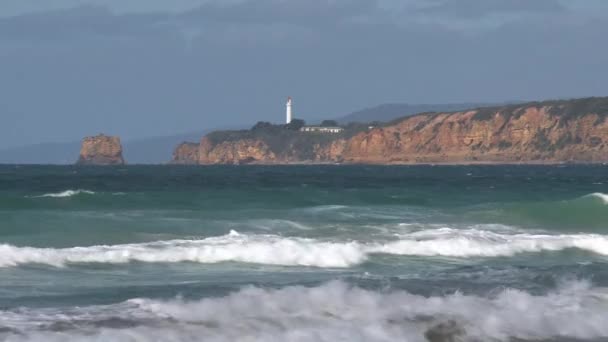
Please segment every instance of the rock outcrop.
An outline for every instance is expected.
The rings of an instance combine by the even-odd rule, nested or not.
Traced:
[[[199,163],[199,144],[191,142],[183,142],[176,147],[173,153],[173,157],[171,161],[171,164],[191,165],[195,165]]]
[[[203,138],[199,150],[199,164],[239,164],[248,163],[271,164],[308,163],[358,163],[381,164],[450,163],[549,163],[572,162],[608,162],[608,98],[587,98],[585,99],[539,102],[448,113],[429,113],[408,117],[377,127],[354,132],[346,130],[344,134],[319,136],[300,132],[282,132],[277,135],[261,134],[249,131],[225,132]]]
[[[121,142],[119,137],[107,136],[103,134],[91,137],[85,137],[82,142],[79,159],[78,159],[77,164],[82,165],[121,165],[125,164],[122,152],[123,152]]]
[[[271,150],[267,143],[261,140],[248,139],[233,141],[228,141],[217,144],[214,144],[206,137],[201,140],[199,151],[199,164],[238,164],[261,163],[274,163],[278,161],[276,155]]]

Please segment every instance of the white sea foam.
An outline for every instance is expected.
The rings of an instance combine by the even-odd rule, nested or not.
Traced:
[[[92,191],[79,189],[80,190],[67,190],[62,192],[54,193],[49,193],[38,196],[33,196],[33,198],[43,198],[47,197],[54,198],[61,198],[70,197],[82,194],[85,194],[92,195],[96,193]]]
[[[6,267],[29,263],[38,263],[61,267],[71,263],[125,263],[133,261],[156,263],[192,262],[205,263],[214,263],[230,261],[273,265],[331,267],[346,267],[360,263],[365,260],[366,256],[361,245],[355,242],[347,243],[336,243],[297,238],[285,238],[274,235],[242,235],[234,231],[227,235],[197,240],[174,240],[146,243],[103,246],[78,247],[61,249],[45,248],[19,247],[8,245],[0,245],[0,267]]]
[[[257,219],[253,220],[248,220],[247,224],[251,225],[253,229],[268,231],[275,231],[279,230],[283,231],[296,230],[311,230],[315,229],[315,227],[303,224],[296,221],[283,219]]]
[[[328,212],[341,210],[346,209],[350,208],[349,207],[344,205],[319,205],[321,206],[317,206],[304,209],[306,211],[314,213]]]
[[[369,248],[367,253],[383,253],[401,255],[424,256],[469,257],[486,257],[511,256],[515,254],[548,251],[557,251],[575,248],[603,255],[608,255],[608,236],[593,234],[572,234],[556,235],[534,234],[504,234],[491,231],[475,229],[463,229],[441,228],[439,229],[426,230],[404,235],[397,241]]]
[[[343,282],[336,281],[312,288],[296,286],[273,290],[249,287],[222,298],[210,298],[196,301],[136,299],[110,306],[63,309],[20,309],[14,312],[0,311],[0,319],[5,327],[14,331],[5,334],[8,341],[197,341],[204,337],[204,341],[401,341],[424,342],[430,332],[458,335],[444,341],[509,341],[513,339],[540,340],[559,338],[563,340],[580,339],[592,339],[603,340],[608,338],[608,327],[605,323],[605,314],[608,309],[608,289],[593,287],[586,281],[575,281],[564,285],[550,293],[536,296],[520,290],[508,289],[492,297],[456,294],[432,297],[419,296],[403,291],[384,293],[352,287]],[[121,321],[128,322],[127,328],[115,328]]]
[[[390,242],[340,242],[270,235],[246,235],[233,231],[228,235],[197,240],[172,240],[144,243],[103,246],[78,247],[58,249],[48,248],[18,247],[6,244],[0,245],[0,267],[9,267],[32,263],[37,263],[60,267],[75,263],[109,263],[116,264],[132,262],[165,263],[190,262],[205,263],[236,262],[288,266],[305,266],[335,268],[351,267],[365,262],[372,254],[384,254],[418,256],[473,257],[494,257],[546,251],[558,251],[574,248],[602,255],[608,255],[608,236],[593,234],[552,235],[534,234],[507,234],[475,229],[463,229],[442,228],[414,232],[400,235],[397,240]]]
[[[602,200],[604,204],[608,204],[608,194],[601,193],[597,192],[598,193],[593,193],[586,196],[584,197],[594,197]]]

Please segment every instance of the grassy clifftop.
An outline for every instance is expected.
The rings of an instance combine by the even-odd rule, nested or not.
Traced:
[[[264,143],[276,156],[293,159],[310,160],[315,159],[315,150],[320,147],[324,147],[339,139],[348,139],[355,135],[368,129],[369,125],[355,123],[342,127],[345,129],[340,133],[327,133],[301,132],[298,126],[294,127],[287,125],[276,125],[261,122],[248,130],[236,130],[216,131],[209,134],[206,137],[211,144],[216,146],[222,144],[239,141],[259,141]]]
[[[608,116],[608,97],[591,97],[587,98],[566,100],[554,100],[538,102],[532,102],[521,104],[493,107],[486,107],[474,109],[478,112],[473,116],[477,120],[487,120],[497,113],[507,118],[518,118],[529,108],[541,108],[545,107],[550,108],[550,114],[560,117],[565,120],[575,119],[590,113],[596,114],[601,118]]]

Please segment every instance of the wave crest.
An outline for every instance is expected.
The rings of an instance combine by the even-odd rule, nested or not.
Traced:
[[[359,243],[336,243],[297,238],[284,238],[273,235],[245,235],[232,231],[228,235],[200,240],[172,240],[147,243],[104,246],[79,247],[59,249],[47,248],[17,247],[9,245],[0,245],[0,267],[6,267],[29,263],[37,263],[60,267],[73,263],[127,263],[133,261],[155,263],[195,262],[202,263],[214,263],[232,261],[237,262],[289,266],[346,267],[361,263],[367,258]]]
[[[583,198],[589,197],[594,198],[600,199],[604,204],[608,204],[608,194],[601,193],[597,192],[598,193],[594,193],[584,196]]]
[[[473,229],[466,230],[446,228],[421,231],[402,235],[397,241],[383,243],[334,242],[294,237],[290,238],[273,235],[247,235],[232,231],[227,235],[199,240],[174,240],[133,244],[65,248],[61,249],[47,248],[19,247],[5,244],[0,246],[0,267],[9,267],[32,263],[37,263],[60,267],[75,263],[101,263],[118,264],[132,262],[165,263],[190,262],[203,263],[236,262],[286,266],[298,266],[342,268],[355,266],[364,262],[371,256],[377,254],[385,254],[415,256],[472,257],[489,257],[510,256],[521,253],[530,253],[548,251],[558,251],[574,248],[602,255],[608,255],[608,236],[589,234],[556,235],[510,234]]]
[[[95,192],[87,190],[80,189],[76,190],[67,190],[62,192],[54,193],[49,193],[38,196],[34,196],[31,198],[63,198],[75,196],[83,194],[92,195],[96,194],[95,193]]]
[[[440,229],[426,230],[404,235],[405,238],[395,242],[372,247],[371,252],[401,255],[422,256],[469,257],[488,257],[511,256],[516,254],[549,251],[558,251],[575,248],[602,255],[608,255],[608,236],[593,234],[572,234],[556,235],[534,234],[505,234],[475,229],[461,230],[463,229],[441,228]]]

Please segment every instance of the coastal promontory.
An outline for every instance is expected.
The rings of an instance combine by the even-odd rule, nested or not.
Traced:
[[[79,158],[77,162],[78,165],[122,165],[126,163],[123,157],[123,151],[120,138],[115,136],[109,136],[102,134],[95,136],[85,137],[82,142]]]
[[[452,112],[425,113],[401,118],[387,123],[343,125],[338,133],[313,127],[304,127],[295,131],[284,125],[257,125],[250,130],[213,132],[202,138],[199,145],[198,164],[280,164],[313,163],[373,164],[464,163],[588,163],[608,162],[608,97],[589,98],[525,103]]]

